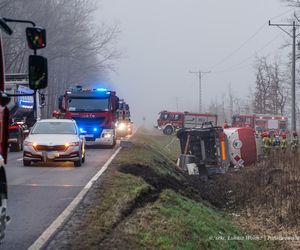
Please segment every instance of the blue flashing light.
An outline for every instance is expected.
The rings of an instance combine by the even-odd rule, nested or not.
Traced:
[[[108,90],[104,88],[103,88],[96,88],[96,91],[99,91],[104,92]]]
[[[81,131],[79,132],[84,132],[83,128],[78,129]]]
[[[96,132],[99,130],[97,128],[93,128],[93,131]]]

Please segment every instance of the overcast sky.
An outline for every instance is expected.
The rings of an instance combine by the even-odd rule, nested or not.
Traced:
[[[188,71],[193,70],[211,71],[211,73],[204,76],[202,80],[202,92],[203,112],[212,100],[221,99],[227,92],[229,82],[235,95],[245,99],[248,94],[250,85],[254,89],[255,78],[254,63],[255,55],[261,56],[266,55],[272,58],[279,55],[285,58],[290,49],[279,49],[282,44],[290,38],[277,28],[268,26],[269,18],[274,22],[283,22],[294,13],[279,0],[175,0],[102,0],[101,8],[97,18],[111,24],[118,23],[121,31],[118,47],[123,51],[123,59],[116,61],[117,72],[110,75],[112,87],[129,103],[134,121],[139,125],[142,121],[142,117],[145,116],[147,124],[154,125],[159,111],[164,110],[176,111],[178,105],[179,111],[198,111],[199,86],[197,77]]]

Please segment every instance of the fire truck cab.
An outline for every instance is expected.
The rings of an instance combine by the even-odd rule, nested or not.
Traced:
[[[203,123],[210,122],[215,126],[217,126],[217,115],[206,113],[201,113],[179,112],[170,112],[165,110],[159,113],[159,117],[157,121],[158,126],[157,127],[162,130],[164,134],[169,135],[173,134],[173,133],[179,129],[184,128],[190,128],[201,127]]]
[[[85,133],[86,145],[105,145],[114,147],[116,143],[116,132],[115,128],[116,118],[116,110],[118,109],[119,101],[115,91],[110,91],[103,88],[89,89],[85,89],[80,86],[75,86],[77,87],[66,91],[64,95],[59,98],[59,108],[63,115],[61,116],[67,119],[74,119],[79,127],[81,133]]]

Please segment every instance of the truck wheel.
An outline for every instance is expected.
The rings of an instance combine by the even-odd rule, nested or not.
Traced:
[[[5,235],[6,223],[7,219],[5,203],[6,203],[6,199],[4,195],[2,194],[0,194],[1,203],[0,210],[0,241],[2,241],[4,239]]]
[[[168,125],[165,129],[164,127],[163,133],[166,135],[172,135],[174,131],[173,127],[169,125],[169,127]]]
[[[30,166],[31,165],[31,161],[29,160],[24,160],[23,158],[23,165],[26,166]]]
[[[7,222],[8,221],[8,217],[6,213],[7,203],[7,184],[5,171],[3,167],[1,165],[0,167],[0,242],[2,241],[5,235],[5,231]]]

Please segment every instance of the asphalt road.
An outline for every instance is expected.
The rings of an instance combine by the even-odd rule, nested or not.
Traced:
[[[113,149],[87,149],[86,161],[81,167],[75,168],[72,163],[68,162],[64,163],[45,163],[38,164],[28,167],[23,167],[22,152],[14,153],[16,152],[9,153],[9,162],[6,167],[8,183],[8,213],[12,219],[10,224],[8,225],[4,242],[0,245],[0,249],[7,249],[12,250],[27,249],[57,217],[77,195],[95,173],[99,171],[103,165],[109,158],[117,147]]]

